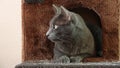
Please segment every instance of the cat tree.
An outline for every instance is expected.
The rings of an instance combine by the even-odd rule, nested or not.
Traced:
[[[120,4],[120,0],[90,0],[92,1],[84,0],[62,0],[64,1],[58,0],[45,0],[39,1],[41,0],[35,0],[39,2],[29,3],[27,3],[27,0],[22,0],[22,18],[23,36],[23,43],[22,56],[22,60],[25,61],[34,60],[32,61],[39,60],[52,59],[53,55],[53,46],[54,44],[49,41],[46,37],[45,35],[47,30],[48,30],[49,24],[50,19],[51,19],[54,14],[52,7],[52,4],[55,4],[59,6],[62,5],[68,9],[72,10],[75,8],[79,10],[80,7],[85,8],[86,8],[89,10],[95,11],[93,12],[96,13],[100,20],[99,19],[100,24],[102,24],[98,26],[101,26],[102,30],[102,39],[103,53],[102,57],[87,58],[83,61],[88,62],[103,62],[110,61],[108,62],[115,61],[119,61],[120,59],[120,47],[119,38],[120,38],[119,34],[120,30],[119,32],[120,14],[120,10],[119,12]],[[95,23],[99,21],[97,19],[96,21],[96,17],[93,17],[94,19],[91,18],[91,21]],[[86,15],[87,17],[87,13],[85,16],[83,13],[83,17],[84,15],[87,21]],[[16,67],[22,68],[22,66],[20,67],[19,65]],[[102,63],[103,66],[106,63]],[[84,64],[80,66],[86,66]],[[32,66],[34,67],[32,68],[38,68],[36,67]],[[64,67],[64,65],[60,65],[62,66]],[[93,65],[94,67],[94,64],[90,64]],[[100,66],[99,63],[98,66]],[[116,66],[117,68],[117,63]],[[67,66],[65,67],[66,68],[67,68]],[[27,64],[26,67],[27,68]],[[96,65],[95,67],[97,67]],[[38,65],[39,67],[39,64]]]

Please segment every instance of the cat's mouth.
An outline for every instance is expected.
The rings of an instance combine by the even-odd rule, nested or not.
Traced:
[[[48,36],[48,39],[53,42],[55,42],[62,41],[60,39],[52,36]]]
[[[57,42],[55,41],[60,41],[60,39],[53,39],[50,41]]]
[[[60,41],[60,39],[52,39],[55,41]]]

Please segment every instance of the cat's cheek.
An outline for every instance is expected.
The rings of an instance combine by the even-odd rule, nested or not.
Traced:
[[[59,36],[61,36],[63,34],[60,32],[56,34]]]

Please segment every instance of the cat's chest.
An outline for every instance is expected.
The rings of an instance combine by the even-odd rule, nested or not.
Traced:
[[[76,49],[79,50],[77,46],[76,48],[76,45],[70,44],[64,44],[56,43],[55,46],[55,48],[59,50],[60,52],[71,55],[76,54],[75,51],[76,53]]]

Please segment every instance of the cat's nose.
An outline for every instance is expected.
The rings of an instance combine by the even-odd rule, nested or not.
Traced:
[[[46,34],[47,38],[49,36],[49,32],[47,32]]]
[[[49,29],[46,34],[47,38],[51,32],[51,29]]]
[[[47,38],[49,35],[50,34],[46,34]]]
[[[50,35],[46,33],[47,38],[48,36]]]

